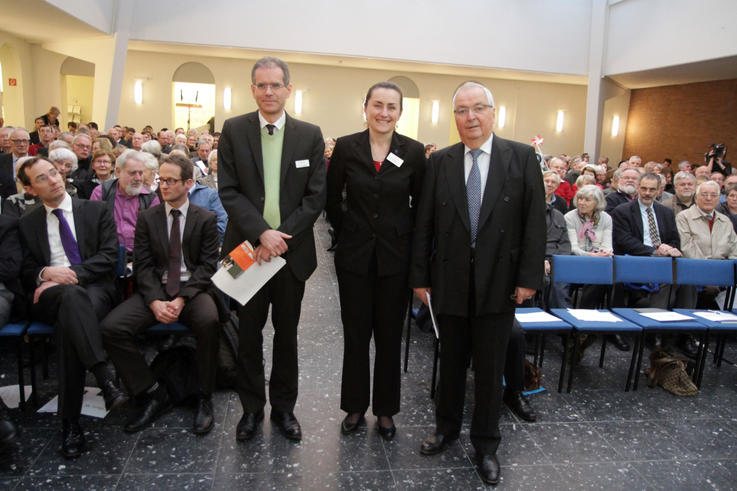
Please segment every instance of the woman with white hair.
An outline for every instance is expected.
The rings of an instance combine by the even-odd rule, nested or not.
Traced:
[[[573,200],[574,209],[565,214],[565,218],[572,247],[572,251],[574,255],[608,257],[613,255],[612,236],[612,218],[604,211],[606,203],[602,190],[596,185],[588,184],[579,189]]]
[[[217,164],[217,149],[210,151],[207,158],[207,165],[210,171],[207,175],[203,175],[197,179],[198,183],[217,190],[218,189]]]
[[[61,147],[50,151],[48,157],[48,158],[55,166],[64,179],[67,193],[71,196],[77,196],[78,192],[76,185],[69,176],[78,169],[78,159],[75,153],[71,150]]]

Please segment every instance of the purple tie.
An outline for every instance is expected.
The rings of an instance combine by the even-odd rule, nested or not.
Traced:
[[[63,248],[68,259],[72,265],[77,265],[82,263],[82,261],[79,249],[78,244],[65,217],[64,217],[62,209],[57,208],[51,211],[57,218],[59,222],[59,232]]]

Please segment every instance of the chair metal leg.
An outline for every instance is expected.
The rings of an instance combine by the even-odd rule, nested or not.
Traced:
[[[18,370],[18,383],[19,389],[20,405],[21,409],[25,409],[25,403],[26,403],[24,386],[25,384],[24,380],[23,357],[23,338],[19,337],[17,340],[17,349],[16,354]]]
[[[717,368],[721,368],[722,360],[723,360],[724,352],[726,344],[726,337],[727,336],[723,337],[719,352],[719,354],[717,364]]]
[[[29,344],[30,360],[30,370],[32,393],[31,392],[32,403],[35,409],[39,407],[37,384],[36,369],[36,358],[35,354],[36,344],[34,339],[31,339]]]
[[[712,362],[712,364],[717,365],[719,352],[721,348],[721,344],[725,336],[721,335],[717,335],[716,340]]]
[[[632,385],[632,381],[637,358],[638,357],[639,349],[640,344],[644,342],[642,338],[642,334],[635,336],[635,343],[633,347],[633,350],[629,369],[625,388],[625,392],[629,391]]]
[[[408,370],[408,360],[410,344],[411,322],[411,314],[412,304],[410,300],[407,312],[407,326],[405,344],[404,370],[405,374]]]
[[[544,332],[542,333],[541,334],[540,345],[539,360],[539,364],[538,366],[542,368],[544,355],[545,347],[546,336]]]
[[[634,376],[634,380],[633,391],[637,391],[638,385],[639,377],[641,369],[643,353],[644,349],[646,332],[644,330],[640,335],[640,341],[638,353],[637,358],[637,363],[635,372]]]
[[[562,391],[563,383],[565,375],[568,355],[568,348],[570,333],[566,333],[563,339],[563,349],[562,358],[559,377],[558,388],[559,393]]]
[[[538,364],[539,356],[539,352],[540,340],[543,334],[539,332],[534,334],[533,357],[533,363],[535,366],[539,366]]]
[[[578,351],[579,339],[578,333],[574,332],[573,337],[574,339],[573,350],[571,354],[571,361],[568,376],[567,393],[571,393],[573,375],[575,363],[575,359],[577,351]]]
[[[439,341],[436,337],[435,341],[434,352],[434,357],[432,375],[431,390],[430,394],[433,401],[435,397],[438,364],[439,354]]]
[[[48,380],[49,376],[49,364],[48,360],[49,356],[48,349],[48,344],[49,340],[46,338],[42,339],[43,353],[43,376],[44,380]]]
[[[698,363],[696,373],[696,384],[697,388],[700,388],[703,377],[703,373],[705,369],[705,362],[708,352],[709,337],[709,333],[707,329],[702,336],[702,346],[700,346],[701,356],[696,358]]]
[[[607,341],[606,340],[606,334],[602,334],[602,341],[600,355],[599,364],[599,368],[603,368],[606,346]]]

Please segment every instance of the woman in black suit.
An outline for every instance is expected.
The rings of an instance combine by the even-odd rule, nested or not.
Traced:
[[[425,165],[424,147],[421,143],[396,133],[395,127],[402,111],[402,93],[398,86],[389,82],[380,82],[369,88],[364,104],[368,130],[339,138],[333,152],[327,178],[327,215],[336,232],[337,244],[335,262],[338,279],[344,335],[344,353],[340,408],[348,413],[340,428],[345,435],[354,432],[362,422],[370,401],[370,377],[369,344],[373,334],[376,351],[373,382],[373,412],[378,418],[378,430],[383,439],[392,439],[396,431],[392,418],[399,410],[400,384],[401,333],[409,296],[408,279],[410,247],[416,206],[421,188]]]

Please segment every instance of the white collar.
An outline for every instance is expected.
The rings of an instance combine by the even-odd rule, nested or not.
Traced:
[[[52,213],[53,210],[57,208],[61,209],[65,212],[72,212],[72,199],[69,194],[65,192],[65,196],[61,203],[60,203],[58,207],[54,208],[55,207],[50,207],[44,203],[44,206],[46,210],[47,216]]]
[[[482,144],[479,148],[484,152],[489,155],[491,154],[492,141],[493,141],[494,134],[492,133],[487,141]],[[465,149],[464,151],[464,155],[472,150],[471,149],[471,148],[464,144]]]
[[[286,113],[283,109],[281,116],[273,123],[269,123],[263,116],[259,110],[258,113],[260,124],[260,128],[264,128],[267,124],[272,124],[278,129],[276,130],[281,130],[285,123],[286,117]]]
[[[187,199],[178,209],[181,213],[183,218],[186,218],[188,210],[189,204],[189,199]],[[168,202],[164,202],[165,210],[167,218],[169,216],[172,209],[174,209]]]

